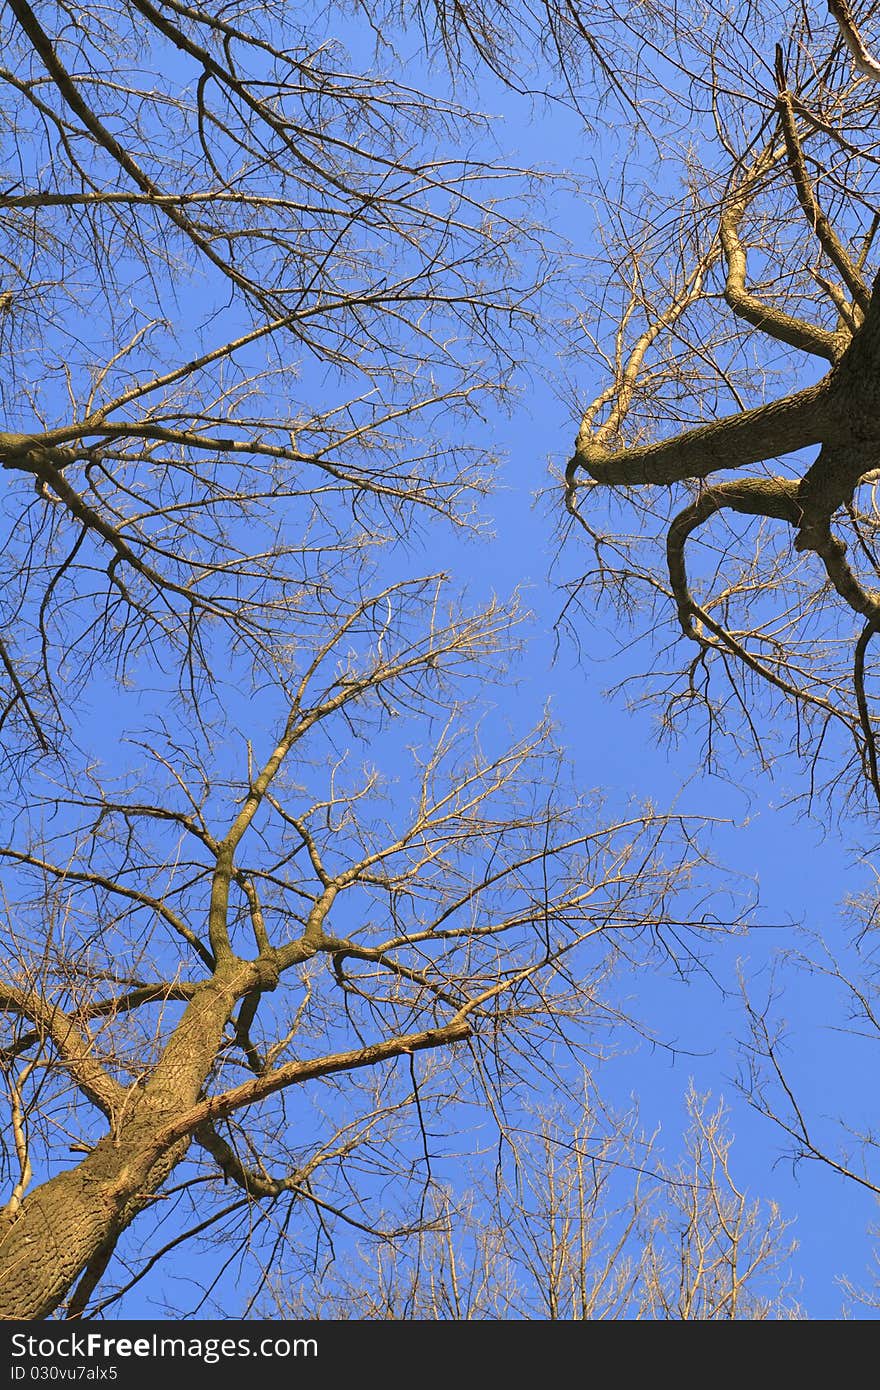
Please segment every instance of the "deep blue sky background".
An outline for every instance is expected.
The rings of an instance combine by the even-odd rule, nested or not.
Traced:
[[[797,774],[789,763],[780,774],[761,773],[744,760],[723,777],[704,774],[700,739],[671,749],[662,739],[654,711],[626,709],[623,696],[605,693],[631,670],[644,669],[618,632],[598,621],[580,654],[555,630],[564,598],[549,577],[558,549],[544,506],[531,502],[537,479],[547,478],[548,458],[557,468],[571,439],[572,421],[555,393],[535,381],[509,430],[512,443],[503,476],[507,490],[494,505],[498,543],[492,548],[462,546],[460,561],[475,586],[495,586],[501,594],[522,583],[536,618],[528,656],[519,666],[519,702],[548,700],[580,786],[599,788],[613,810],[635,800],[719,820],[710,841],[717,858],[739,881],[743,901],[756,904],[749,933],[707,946],[706,967],[677,982],[672,973],[620,981],[635,1012],[647,1021],[669,1048],[622,1039],[622,1056],[604,1067],[598,1080],[606,1099],[621,1106],[637,1095],[646,1129],[659,1123],[670,1153],[675,1153],[685,1121],[684,1098],[690,1078],[730,1106],[734,1174],[754,1195],[778,1201],[799,1243],[794,1276],[804,1281],[800,1298],[811,1318],[839,1318],[844,1299],[835,1279],[845,1274],[856,1284],[866,1282],[871,1246],[866,1229],[875,1217],[873,1197],[815,1164],[791,1165],[786,1137],[750,1109],[733,1083],[741,1062],[739,1044],[746,1031],[736,983],[740,965],[759,991],[773,962],[798,944],[793,924],[801,924],[839,947],[848,934],[839,909],[844,896],[866,885],[867,869],[841,833],[788,802]],[[784,994],[779,1014],[790,1022],[792,1071],[805,1109],[815,1115],[870,1115],[870,1051],[841,1036],[840,998],[832,987],[791,968],[777,978]],[[563,147],[564,120],[554,117],[552,148]],[[726,893],[718,905],[719,916],[730,910]]]
[[[702,741],[663,743],[656,709],[626,709],[624,695],[605,692],[645,666],[645,649],[627,650],[633,634],[619,628],[610,613],[599,614],[579,653],[557,626],[565,597],[559,584],[577,574],[577,543],[559,552],[560,476],[577,427],[570,387],[588,400],[605,381],[585,352],[574,371],[554,358],[552,341],[536,342],[536,356],[520,384],[520,404],[513,417],[491,422],[489,434],[505,456],[499,493],[488,505],[497,539],[492,546],[463,543],[456,551],[455,571],[477,590],[504,593],[521,584],[536,618],[527,658],[517,665],[516,709],[548,702],[580,786],[599,788],[613,810],[636,800],[718,819],[711,848],[740,884],[743,902],[755,903],[750,932],[709,946],[705,968],[683,980],[646,974],[621,983],[635,1009],[671,1048],[624,1042],[620,1058],[605,1065],[599,1082],[605,1097],[622,1106],[636,1094],[647,1129],[660,1124],[670,1155],[676,1153],[685,1118],[684,1098],[690,1078],[730,1106],[734,1174],[752,1195],[778,1201],[799,1244],[793,1268],[794,1288],[810,1318],[839,1318],[845,1301],[838,1280],[844,1276],[857,1286],[869,1284],[876,1199],[817,1164],[791,1162],[791,1145],[780,1131],[750,1108],[736,1087],[746,1027],[737,987],[740,969],[759,998],[773,968],[790,1037],[787,1055],[800,1103],[820,1128],[825,1116],[871,1127],[873,1046],[848,1035],[841,992],[831,983],[784,964],[787,953],[800,947],[796,923],[824,938],[832,950],[845,952],[852,928],[841,909],[844,898],[867,887],[872,876],[862,854],[865,826],[827,825],[821,805],[808,814],[802,802],[807,769],[790,760],[762,772],[751,760],[726,760],[722,775],[705,775]],[[528,166],[548,167],[569,176],[550,198],[552,228],[588,254],[593,235],[588,193],[596,170],[612,171],[622,145],[617,134],[586,136],[578,115],[562,103],[516,96],[480,75],[479,110],[499,113],[495,138],[506,159]],[[875,1317],[874,1309],[853,1308],[855,1317]],[[496,717],[505,718],[504,693]]]
[[[758,992],[778,954],[796,945],[795,924],[802,924],[837,947],[847,939],[840,903],[868,879],[851,834],[789,803],[792,791],[801,792],[805,770],[792,763],[762,772],[750,761],[726,765],[726,776],[704,774],[702,741],[662,744],[655,711],[626,708],[624,696],[604,693],[644,667],[646,648],[633,652],[612,614],[598,612],[578,651],[558,623],[565,600],[562,583],[578,571],[577,542],[559,553],[560,474],[578,426],[568,379],[585,400],[604,382],[587,355],[560,363],[552,332],[526,352],[514,413],[483,421],[484,442],[503,455],[498,494],[484,507],[494,529],[494,541],[455,538],[435,527],[391,555],[390,567],[425,572],[442,564],[476,599],[521,588],[534,617],[526,653],[514,663],[515,686],[490,692],[496,725],[523,729],[549,707],[580,787],[600,791],[611,814],[648,800],[658,809],[717,819],[710,846],[740,889],[740,907],[753,906],[753,925],[747,934],[708,943],[703,966],[678,979],[674,971],[619,980],[617,989],[658,1038],[658,1046],[622,1037],[620,1055],[604,1064],[597,1081],[606,1100],[623,1108],[637,1095],[646,1130],[660,1126],[670,1159],[678,1154],[689,1081],[727,1101],[731,1115],[733,1173],[753,1197],[777,1200],[800,1245],[793,1267],[794,1289],[810,1318],[839,1318],[844,1299],[837,1280],[844,1275],[858,1285],[867,1279],[875,1204],[870,1194],[815,1165],[791,1166],[785,1136],[751,1110],[735,1086],[744,1021],[736,990],[739,966]],[[564,104],[515,96],[481,72],[478,91],[481,110],[498,113],[495,142],[505,161],[555,168],[570,175],[548,198],[552,227],[586,253],[594,233],[590,203],[578,190],[589,190],[595,169],[612,168],[621,146],[612,133],[586,135],[580,117]],[[780,975],[781,1007],[791,1029],[790,1065],[807,1112],[870,1120],[874,1100],[870,1048],[839,1031],[845,1021],[833,985],[788,967]],[[94,687],[82,734],[99,748],[111,745],[128,717]],[[155,1317],[168,1278],[164,1272],[144,1281],[126,1308],[127,1316]],[[174,1271],[179,1279],[201,1278],[209,1265],[185,1246]],[[404,70],[449,94],[441,66],[427,75],[415,48]],[[357,58],[366,55],[368,35],[351,20],[344,38]],[[237,1295],[233,1270],[217,1293],[233,1316]],[[727,917],[731,899],[719,892],[718,914]],[[477,99],[464,85],[456,96],[464,102]],[[311,379],[317,394],[327,385],[316,372]],[[306,397],[311,377],[305,369],[302,395]]]

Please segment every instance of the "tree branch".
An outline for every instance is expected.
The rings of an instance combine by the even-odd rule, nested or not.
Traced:
[[[823,441],[833,423],[829,409],[829,391],[827,379],[790,396],[691,429],[667,440],[611,452],[595,444],[590,434],[579,434],[574,455],[568,465],[567,476],[571,484],[578,469],[585,471],[597,482],[613,485],[654,484],[664,486],[691,479],[707,477],[716,472],[749,466]]]

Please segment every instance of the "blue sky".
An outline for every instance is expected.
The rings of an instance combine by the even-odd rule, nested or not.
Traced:
[[[737,1087],[746,1027],[736,982],[741,969],[759,998],[774,968],[791,1045],[788,1056],[800,1103],[820,1128],[826,1118],[871,1127],[872,1044],[848,1036],[843,995],[833,982],[798,970],[786,957],[804,945],[794,927],[802,926],[845,956],[852,929],[843,909],[844,899],[871,884],[862,823],[832,823],[823,805],[805,811],[802,799],[807,769],[792,758],[762,771],[749,758],[729,755],[718,776],[705,774],[702,740],[663,741],[655,708],[626,709],[626,697],[642,693],[630,675],[645,669],[647,647],[629,648],[636,633],[620,628],[611,614],[598,612],[580,651],[557,626],[566,596],[559,586],[578,572],[577,541],[560,553],[558,479],[577,429],[571,386],[586,400],[605,383],[585,351],[573,366],[554,360],[551,337],[520,384],[519,404],[511,420],[492,422],[491,433],[505,456],[499,495],[489,503],[497,540],[492,547],[461,545],[457,571],[502,594],[521,583],[536,619],[528,656],[518,667],[523,699],[548,700],[580,787],[598,787],[614,807],[635,798],[718,819],[710,844],[754,908],[750,931],[707,949],[706,966],[685,980],[641,974],[620,986],[671,1049],[624,1041],[621,1056],[606,1066],[599,1081],[605,1095],[621,1104],[636,1094],[647,1125],[659,1122],[671,1153],[677,1146],[689,1078],[729,1104],[734,1137],[733,1167],[753,1195],[778,1200],[799,1244],[793,1267],[794,1286],[810,1318],[838,1318],[845,1302],[839,1278],[868,1285],[876,1204],[873,1195],[816,1164],[791,1162],[791,1144],[775,1126],[748,1106]],[[495,129],[499,146],[511,159],[548,167],[569,176],[551,200],[551,226],[588,247],[592,234],[589,207],[576,190],[590,188],[594,170],[612,171],[623,142],[617,133],[585,135],[578,116],[563,104],[518,97],[480,78],[479,109],[503,113]],[[853,1317],[876,1317],[870,1308],[856,1307]]]
[[[499,491],[482,508],[493,538],[451,535],[439,524],[391,548],[382,563],[389,574],[420,573],[442,565],[475,600],[520,589],[533,615],[524,652],[512,661],[513,683],[484,691],[486,739],[521,732],[549,709],[578,787],[598,792],[613,815],[642,802],[714,822],[707,844],[726,872],[703,906],[708,919],[749,908],[749,932],[709,938],[699,964],[617,978],[618,996],[657,1038],[653,1043],[622,1033],[618,1055],[603,1063],[596,1080],[606,1100],[624,1109],[635,1094],[646,1129],[659,1125],[669,1159],[677,1156],[689,1081],[728,1102],[734,1139],[732,1169],[754,1197],[777,1200],[800,1245],[792,1269],[794,1292],[811,1318],[839,1317],[843,1301],[839,1277],[862,1283],[869,1264],[874,1198],[820,1166],[791,1166],[784,1135],[750,1108],[736,1088],[746,1023],[736,989],[740,968],[759,994],[775,959],[798,944],[797,923],[844,950],[847,931],[840,902],[869,882],[858,846],[863,826],[826,824],[818,804],[810,815],[792,796],[802,792],[805,770],[792,758],[763,771],[733,751],[719,773],[706,774],[702,736],[663,742],[656,707],[626,707],[642,693],[638,675],[654,660],[651,647],[600,607],[575,640],[561,621],[567,581],[578,575],[582,561],[576,536],[561,549],[560,476],[577,428],[577,399],[588,400],[603,383],[601,368],[586,351],[571,354],[571,329],[552,328],[523,342],[510,413],[488,413],[472,427],[475,440],[500,456]],[[494,148],[505,162],[544,166],[564,176],[546,190],[551,230],[578,255],[588,255],[596,233],[589,193],[597,170],[613,171],[623,146],[620,131],[585,130],[570,104],[515,95],[483,74],[478,83],[480,109],[496,114]],[[779,965],[780,1011],[790,1026],[792,1072],[805,1110],[871,1124],[870,1046],[841,1032],[845,1017],[834,983],[788,964]],[[169,693],[142,652],[132,671],[154,689],[123,697],[100,681],[92,684],[79,711],[81,739],[112,765],[119,734],[156,715]],[[166,1291],[204,1277],[211,1259],[185,1249],[172,1266],[144,1281],[126,1307],[127,1316],[155,1316]],[[404,77],[447,96],[448,81],[439,62],[427,74],[413,38]],[[330,398],[335,384],[322,369],[304,366],[301,397]],[[208,318],[204,289],[190,284],[180,290],[181,317]],[[347,17],[345,37],[357,61],[368,54],[366,30]],[[257,709],[269,712],[272,697],[241,697],[242,728]],[[234,1308],[238,1280],[232,1266],[215,1295]],[[401,749],[389,738],[384,771],[403,776]],[[581,279],[563,279],[552,303],[559,312],[579,307],[559,302]],[[464,82],[456,94],[465,106],[477,98]]]

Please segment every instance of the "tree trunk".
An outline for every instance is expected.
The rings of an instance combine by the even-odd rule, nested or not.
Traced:
[[[111,1248],[121,1233],[148,1203],[188,1150],[189,1136],[173,1145],[157,1159],[154,1144],[157,1129],[195,1104],[221,1043],[223,1031],[237,1001],[254,986],[256,971],[252,963],[235,961],[221,968],[192,998],[149,1080],[131,1085],[112,1120],[111,1129],[81,1163],[38,1186],[7,1221],[0,1235],[0,1320],[33,1320],[45,1318],[57,1309],[80,1274],[107,1248]]]

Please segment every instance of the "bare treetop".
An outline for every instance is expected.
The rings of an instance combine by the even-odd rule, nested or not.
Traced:
[[[775,9],[743,27],[719,17],[699,31],[673,27],[666,67],[689,65],[690,82],[664,93],[668,121],[679,107],[695,120],[690,138],[679,143],[676,180],[644,201],[634,189],[609,248],[610,280],[619,290],[605,301],[599,326],[588,325],[607,363],[608,383],[587,407],[566,476],[566,506],[597,549],[600,581],[614,572],[627,592],[643,578],[656,595],[667,591],[682,634],[697,648],[682,680],[666,687],[670,720],[699,706],[713,728],[737,724],[736,708],[762,748],[757,690],[768,687],[781,704],[798,709],[818,757],[828,728],[844,725],[855,743],[856,781],[863,772],[880,798],[873,727],[865,687],[865,650],[880,621],[874,491],[880,459],[880,296],[876,295],[874,244],[880,221],[880,151],[876,138],[877,70],[868,29],[835,0],[825,26]],[[665,543],[665,576],[656,576],[619,542],[605,543],[596,487],[622,489],[635,506],[657,517]],[[615,312],[618,324],[612,352],[602,328]],[[832,782],[840,779],[839,744],[832,738]]]
[[[469,152],[482,119],[348,58],[338,40],[322,39],[286,6],[241,10],[132,2],[107,15],[98,8],[37,7],[15,0],[3,18],[6,168],[0,210],[6,240],[0,330],[9,371],[3,381],[0,450],[11,511],[10,540],[3,553],[3,720],[7,751],[61,749],[71,701],[94,670],[129,671],[135,651],[150,650],[204,714],[214,632],[223,627],[245,664],[277,674],[279,651],[338,599],[354,595],[379,543],[413,531],[422,512],[470,526],[494,465],[485,444],[470,437],[486,401],[504,402],[541,273],[512,170],[490,166]],[[531,268],[519,271],[518,250],[528,250]]]

